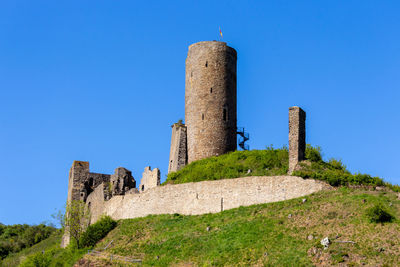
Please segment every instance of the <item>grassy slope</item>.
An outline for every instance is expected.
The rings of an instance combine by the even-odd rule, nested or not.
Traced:
[[[95,261],[97,266],[111,264],[115,266],[131,266],[127,263],[109,260],[109,253],[143,259],[143,266],[185,265],[190,264],[197,266],[248,265],[281,266],[303,266],[327,264],[334,265],[344,262],[348,264],[387,265],[392,266],[400,261],[400,223],[398,219],[391,223],[379,224],[371,223],[365,215],[367,208],[377,203],[381,203],[400,219],[400,201],[394,192],[367,191],[360,189],[341,188],[327,192],[321,192],[308,196],[305,204],[299,199],[240,208],[225,211],[221,213],[196,216],[164,215],[133,219],[121,220],[118,225],[97,247],[102,248],[112,240],[112,244],[103,255],[102,259],[92,256],[85,255],[86,261]],[[320,240],[326,236],[333,240],[332,245],[326,250],[321,249]],[[356,244],[335,242],[335,241],[355,241]],[[313,235],[315,239],[307,240],[308,235]]]
[[[176,172],[168,174],[166,184],[176,184],[209,180],[216,180],[224,178],[233,178],[249,176],[263,176],[286,175],[288,171],[288,152],[287,148],[276,149],[269,147],[265,150],[237,151],[229,153],[216,157],[212,157],[193,162]],[[342,163],[342,162],[331,158],[327,163],[321,158],[321,148],[307,145],[306,152],[307,161],[300,163],[301,168],[296,170],[293,175],[302,177],[306,179],[310,178],[324,181],[334,186],[347,185],[387,186],[395,191],[400,192],[400,186],[385,183],[380,177],[372,177],[366,174],[351,174]]]
[[[0,262],[0,266],[9,267],[18,266],[26,261],[30,257],[34,256],[36,254],[41,254],[44,250],[46,255],[50,254],[52,259],[50,266],[64,267],[68,266],[73,266],[75,262],[79,259],[86,253],[87,249],[76,250],[78,249],[64,249],[60,248],[61,238],[62,234],[58,231],[52,235],[48,238],[29,248],[24,249],[18,253],[12,254],[7,257]]]
[[[273,149],[272,147],[265,150],[238,151],[232,152],[216,157],[212,157],[193,162],[177,172],[171,173],[168,176],[166,183],[181,184],[179,183],[196,182],[206,180],[216,180],[226,178],[234,178],[248,176],[262,176],[285,175],[288,170],[288,152],[286,148],[278,149]],[[252,172],[248,173],[249,169]]]
[[[18,266],[19,263],[23,261],[26,257],[35,253],[50,249],[51,248],[59,246],[61,241],[61,233],[57,232],[53,234],[48,238],[29,248],[24,249],[21,251],[17,253],[11,254],[2,261],[0,261],[0,266]]]

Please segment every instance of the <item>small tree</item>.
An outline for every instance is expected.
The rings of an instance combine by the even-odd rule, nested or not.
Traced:
[[[78,248],[80,248],[80,243],[79,241],[82,235],[86,230],[89,224],[90,218],[90,214],[86,204],[82,201],[74,200],[67,204],[66,209],[64,224],[65,228],[65,232],[70,235],[70,237],[74,239],[76,243]]]
[[[56,225],[58,224],[60,226],[61,230],[64,230],[65,225],[65,213],[64,208],[61,210],[57,210],[52,214],[51,215],[52,219],[55,221]]]

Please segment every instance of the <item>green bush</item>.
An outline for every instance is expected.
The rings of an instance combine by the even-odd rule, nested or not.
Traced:
[[[76,247],[70,246],[64,249],[59,247],[59,242],[51,247],[47,247],[45,251],[40,251],[30,255],[18,266],[27,267],[45,267],[49,266],[56,267],[73,266],[79,258],[80,259],[86,252],[87,254],[87,249],[77,249]]]
[[[45,252],[38,252],[32,255],[28,256],[26,260],[19,265],[21,267],[46,267],[50,266],[51,263],[55,253],[56,253],[57,249],[52,249],[52,250]]]
[[[318,162],[322,161],[321,148],[318,146],[314,147],[307,143],[305,153],[305,158],[311,161],[312,162]]]
[[[367,216],[370,220],[372,222],[378,223],[391,222],[394,218],[394,216],[381,204],[377,204],[367,210]]]
[[[112,218],[108,216],[104,216],[94,224],[90,225],[80,238],[80,247],[92,247],[99,241],[103,238],[113,229],[114,229],[117,224],[117,222],[112,219]]]
[[[328,165],[329,164],[334,168],[340,170],[347,171],[346,167],[342,162],[341,160],[337,160],[333,158],[332,158],[328,161]]]

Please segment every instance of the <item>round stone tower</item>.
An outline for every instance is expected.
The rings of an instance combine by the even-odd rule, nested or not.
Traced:
[[[237,116],[236,67],[237,55],[236,50],[226,45],[226,42],[209,41],[205,41],[190,45],[186,62],[185,99],[185,123],[187,127],[187,135],[188,163],[204,158],[220,155],[230,151],[236,150],[237,144]]]

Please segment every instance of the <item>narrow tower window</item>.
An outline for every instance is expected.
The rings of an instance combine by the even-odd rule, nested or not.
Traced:
[[[211,86],[210,91],[211,94],[213,90],[213,89]]]
[[[202,120],[204,120],[204,114],[202,114]]]
[[[226,121],[228,120],[227,113],[227,109],[225,106],[223,109],[223,120]]]
[[[208,61],[206,61],[205,66],[206,67],[208,67]]]

